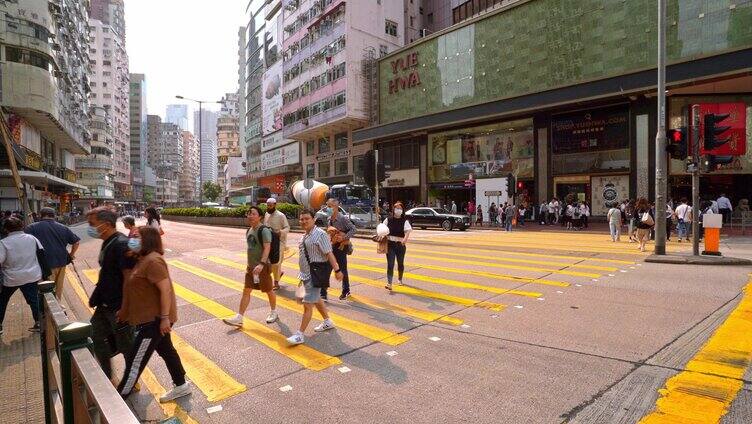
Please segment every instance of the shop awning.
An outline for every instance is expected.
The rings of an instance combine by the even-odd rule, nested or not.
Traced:
[[[47,173],[40,171],[18,170],[22,180],[23,181],[35,185],[65,187],[75,189],[84,190],[88,188],[86,186],[71,182]],[[12,174],[10,169],[0,169],[0,178],[12,178]]]

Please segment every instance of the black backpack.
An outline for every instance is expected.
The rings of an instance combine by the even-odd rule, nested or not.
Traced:
[[[276,264],[280,262],[280,240],[279,233],[275,232],[272,228],[265,225],[261,225],[256,233],[260,235],[264,228],[268,228],[272,235],[269,257],[268,259],[270,264]]]

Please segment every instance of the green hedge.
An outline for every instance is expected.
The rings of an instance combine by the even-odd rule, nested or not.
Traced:
[[[206,217],[245,217],[249,209],[248,205],[235,208],[227,209],[205,208],[167,208],[162,211],[162,215],[169,216],[183,216]],[[277,203],[277,210],[283,213],[289,218],[297,218],[302,207],[300,205],[285,203]],[[266,204],[258,205],[264,213],[266,210]]]

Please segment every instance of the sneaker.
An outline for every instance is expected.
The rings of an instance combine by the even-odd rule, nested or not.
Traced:
[[[340,296],[339,295],[339,300],[344,300],[348,299],[351,295],[352,294],[348,291],[346,292],[342,292]]]
[[[391,291],[392,289],[392,283],[387,283],[385,286],[386,289]]]
[[[322,293],[321,298],[323,301],[328,303],[328,294],[323,294]]]
[[[39,322],[35,322],[35,324],[31,327],[28,330],[28,331],[33,332],[40,332],[40,326]]]
[[[396,282],[397,285],[402,285],[402,280],[400,279],[399,278]]]
[[[335,327],[333,323],[330,319],[326,319],[320,324],[314,328],[315,333],[316,332],[323,332],[329,330],[336,328]]]
[[[278,315],[276,311],[274,310],[273,310],[267,315],[266,319],[266,323],[272,323],[278,320]]]
[[[273,291],[278,291],[280,288],[279,282],[277,281],[275,281],[273,287]]]
[[[239,314],[237,314],[231,318],[227,318],[223,319],[223,322],[229,325],[235,326],[238,327],[242,327],[243,323],[243,316]]]
[[[299,345],[304,343],[304,338],[303,334],[298,332],[287,338],[287,342],[291,345]]]
[[[163,395],[159,399],[160,403],[168,402],[173,400],[191,394],[191,389],[190,384],[187,380],[185,383],[179,386],[176,386],[172,389]]]
[[[1,324],[0,326],[0,335],[4,334],[3,333],[3,328]]]

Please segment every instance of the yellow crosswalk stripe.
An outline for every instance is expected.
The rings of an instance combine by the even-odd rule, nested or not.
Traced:
[[[497,254],[503,253],[505,255],[509,255],[525,257],[570,260],[620,264],[633,265],[635,261],[582,256],[558,255],[523,252],[501,249],[485,249],[476,247],[472,249],[475,252],[479,251]],[[431,252],[438,255],[446,253],[448,249],[457,250],[450,246],[434,244]],[[375,243],[364,241],[356,241],[355,244],[360,247],[371,248],[375,253]],[[410,242],[410,247],[417,246],[422,246],[421,239]],[[500,247],[505,245],[494,245]]]
[[[497,246],[507,246],[511,245],[515,247],[542,250],[550,250],[595,253],[626,255],[646,256],[648,253],[640,252],[636,249],[636,245],[629,245],[630,247],[634,246],[634,250],[613,250],[589,248],[580,248],[566,242],[566,246],[554,245],[551,240],[537,242],[533,243],[507,242],[503,240],[499,240],[495,242],[488,242],[477,240],[467,241],[454,239],[450,242],[455,245],[467,245],[475,247],[480,246],[492,247]],[[421,239],[418,241],[413,241],[413,243],[430,242],[448,242],[446,238],[435,238],[431,239]]]
[[[161,385],[149,367],[146,367],[141,374],[141,380],[154,398],[156,404],[159,405],[166,417],[175,417],[185,424],[198,424],[198,422],[192,417],[179,405],[174,401],[163,403],[159,402],[158,397],[167,390]],[[84,290],[81,283],[75,274],[67,266],[66,272],[70,285],[83,305],[93,314],[94,310],[88,306],[88,296]]]
[[[220,401],[243,392],[247,390],[246,386],[238,382],[212,361],[185,341],[173,330],[171,337],[174,346],[180,357],[187,375],[194,385],[200,389],[206,396],[208,401],[213,402]],[[82,272],[90,281],[95,282],[98,275],[98,269],[87,269]]]
[[[341,363],[340,359],[318,351],[306,345],[288,346],[285,336],[260,323],[244,318],[243,325],[239,330],[241,332],[289,358],[310,370],[319,371]],[[223,318],[235,315],[234,311],[198,293],[192,291],[179,284],[172,282],[176,295],[213,316],[217,318]]]
[[[329,314],[331,318],[339,328],[358,334],[366,338],[389,345],[398,345],[407,341],[409,337],[361,322],[347,318],[338,314],[330,312]],[[200,277],[238,291],[242,291],[244,286],[242,283],[230,279],[201,269],[178,260],[171,260],[167,262],[171,265]],[[303,313],[303,307],[295,301],[279,296],[277,298],[277,305],[301,314]],[[257,290],[252,292],[255,297],[266,300],[266,295]],[[316,309],[313,316],[318,319],[323,319]]]
[[[536,298],[542,296],[542,293],[512,289],[501,288],[437,277],[425,276],[405,271],[404,276],[413,280],[422,281],[435,284],[449,286],[479,290],[498,294],[524,296]],[[515,277],[498,274],[476,271],[461,270],[463,274],[468,274],[486,276],[493,278],[524,283],[536,283],[561,287],[569,287],[568,283],[550,280],[535,280],[531,278]],[[348,261],[348,271],[353,269],[383,273],[385,269],[352,263]],[[449,272],[446,268],[427,265],[419,265],[423,268]],[[385,262],[385,260],[367,258],[363,257],[362,260],[369,260],[377,262]],[[238,253],[237,256],[245,258],[245,254]],[[383,287],[384,283],[378,283],[378,286]],[[351,276],[351,281],[358,277]],[[403,288],[410,287],[402,285]],[[357,256],[351,256],[353,259]]]
[[[396,312],[408,316],[431,322],[437,321],[456,326],[463,324],[463,320],[458,318],[442,314],[401,305],[394,304],[365,296],[353,294],[350,297],[351,301],[376,308]],[[245,271],[247,265],[214,256],[209,256],[206,259],[212,262],[230,267],[238,270]],[[282,282],[295,286],[299,283],[293,277],[282,277]],[[342,292],[334,288],[329,288],[328,292],[334,296],[338,296]]]
[[[452,259],[451,261],[458,264],[473,265],[497,268],[509,269],[536,272],[542,272],[591,278],[599,278],[602,274],[581,272],[577,271],[561,270],[553,268],[532,267],[517,265],[502,264],[480,261],[475,261],[459,259]],[[410,252],[409,257],[411,258],[434,260],[443,260],[439,255],[430,256],[424,255],[417,255]],[[364,259],[367,257],[354,255],[350,257],[360,259]],[[443,268],[446,269],[462,269],[460,268]],[[476,271],[472,269],[471,273],[476,273]],[[380,262],[383,259],[379,258]]]
[[[471,270],[423,264],[415,264],[421,268],[445,272],[477,276],[483,276],[499,280],[510,281],[529,284],[537,284],[561,287],[567,287],[571,284],[553,280],[513,276],[505,274],[500,274],[476,270]],[[500,288],[440,278],[405,272],[404,276],[410,279],[431,282],[443,282],[438,284],[450,285],[458,287],[471,288],[467,285],[482,287],[476,289],[502,294],[516,294],[530,297],[534,297],[517,290]],[[384,272],[383,269],[357,264],[348,264],[349,268],[380,272]],[[351,258],[356,259],[374,262],[386,263],[386,259],[380,258],[374,258],[352,255]]]
[[[475,259],[487,259],[495,261],[518,263],[538,264],[542,265],[564,267],[587,269],[610,272],[618,271],[618,267],[613,267],[579,264],[575,264],[563,262],[556,262],[539,260],[507,258],[498,256],[488,256],[476,254],[466,254],[443,251],[439,252],[435,250],[419,249],[412,246],[410,248],[410,252],[427,253],[438,256],[442,256],[461,257]]]

